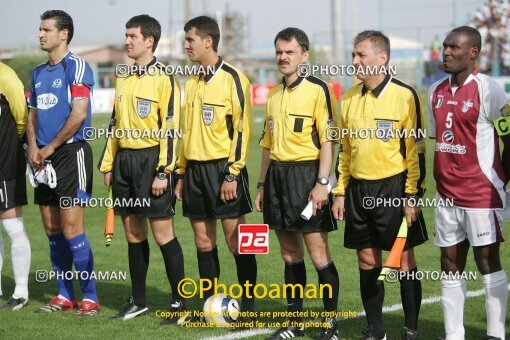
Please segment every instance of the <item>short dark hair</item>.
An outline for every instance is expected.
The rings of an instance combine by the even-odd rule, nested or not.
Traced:
[[[217,52],[220,39],[220,32],[218,24],[216,20],[210,17],[206,16],[200,16],[190,20],[186,23],[184,27],[184,31],[187,32],[193,28],[196,28],[198,35],[203,39],[210,35],[212,41],[212,47],[215,52]]]
[[[389,38],[380,31],[371,30],[367,30],[358,34],[354,39],[353,45],[354,46],[363,41],[369,39],[372,45],[380,50],[385,52],[388,56],[388,61],[390,56],[390,42]]]
[[[274,44],[276,47],[276,41],[279,39],[286,41],[288,41],[292,40],[292,38],[296,39],[296,40],[303,51],[304,52],[308,51],[310,46],[308,37],[304,31],[298,28],[292,27],[287,27],[281,31],[277,34],[274,40]]]
[[[161,26],[159,22],[154,18],[146,14],[135,16],[128,20],[129,21],[125,24],[126,29],[139,27],[144,40],[149,37],[153,37],[154,43],[152,48],[153,53],[156,49],[161,36]]]
[[[451,32],[465,34],[469,39],[470,44],[473,45],[470,47],[476,47],[479,53],[481,51],[482,41],[481,36],[478,30],[472,27],[468,26],[461,26],[452,30]]]
[[[56,28],[60,31],[64,30],[64,29],[68,30],[68,34],[67,43],[69,45],[73,37],[74,32],[74,28],[73,21],[70,15],[64,11],[60,10],[48,10],[43,13],[40,17],[41,20],[55,19],[56,23]]]

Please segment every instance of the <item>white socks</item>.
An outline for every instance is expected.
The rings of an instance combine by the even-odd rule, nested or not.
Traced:
[[[23,218],[5,219],[2,221],[5,229],[11,241],[11,255],[14,278],[16,285],[13,297],[16,298],[23,298],[28,300],[28,278],[30,269],[31,255],[31,250],[29,241],[23,225]]]
[[[508,288],[508,281],[507,276],[504,270],[482,276],[482,279],[485,290],[486,298],[485,302],[487,318],[487,335],[500,338],[504,340],[505,338],[505,322],[507,310]]]
[[[466,297],[467,289],[466,280],[462,279],[461,280],[457,279],[453,280],[446,279],[441,281],[441,305],[443,313],[445,330],[446,336],[446,340],[464,340],[464,336],[465,334],[463,322],[464,302]]]
[[[482,276],[483,284],[485,288],[486,298],[487,328],[487,335],[500,338],[505,340],[505,323],[507,310],[508,290],[508,279],[505,271],[500,271]],[[467,287],[465,280],[442,280],[441,295],[441,305],[443,313],[445,326],[446,340],[463,340],[465,336],[463,321],[464,302],[466,297]]]

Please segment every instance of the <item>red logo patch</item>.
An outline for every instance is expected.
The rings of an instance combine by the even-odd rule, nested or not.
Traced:
[[[238,230],[238,248],[239,254],[268,254],[269,250],[269,226],[266,224],[240,224]]]

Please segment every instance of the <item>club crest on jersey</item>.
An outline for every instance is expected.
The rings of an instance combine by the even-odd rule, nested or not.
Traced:
[[[274,122],[272,117],[270,116],[269,115],[268,120],[270,131],[272,134],[274,130]]]
[[[214,118],[214,108],[212,107],[207,106],[203,106],[202,111],[202,116],[203,120],[206,125],[210,125],[212,122]]]
[[[377,138],[385,142],[387,142],[390,138],[392,131],[392,127],[393,125],[391,121],[388,121],[380,120],[378,121],[377,122],[377,129],[376,134]]]
[[[142,118],[144,118],[148,116],[151,110],[151,102],[148,100],[142,99],[138,98],[140,99],[137,99],[137,111],[138,115]]]
[[[474,105],[471,99],[466,100],[468,101],[463,101],[462,110],[463,113],[465,113]]]
[[[437,97],[437,101],[435,107],[435,108],[439,108],[442,104],[444,97],[443,95],[438,95]]]
[[[452,144],[454,140],[454,136],[452,132],[449,130],[445,130],[442,135],[442,139],[443,143],[450,145]]]
[[[58,88],[62,87],[62,80],[59,78],[58,78],[54,80],[52,84],[53,89],[54,88]]]

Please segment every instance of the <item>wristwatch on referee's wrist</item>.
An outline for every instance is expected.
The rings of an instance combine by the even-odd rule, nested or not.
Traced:
[[[409,194],[405,194],[405,198],[409,203],[410,205],[415,206],[416,206],[417,202],[420,200],[420,196],[416,194],[414,195]]]
[[[326,177],[318,177],[316,181],[318,183],[322,185],[328,185],[329,183],[329,179]]]
[[[164,180],[168,178],[168,175],[166,173],[158,172],[157,174],[157,178],[161,180]]]
[[[228,173],[229,174],[226,174],[224,178],[225,180],[225,181],[229,182],[233,182],[236,178],[237,177],[232,174]]]

